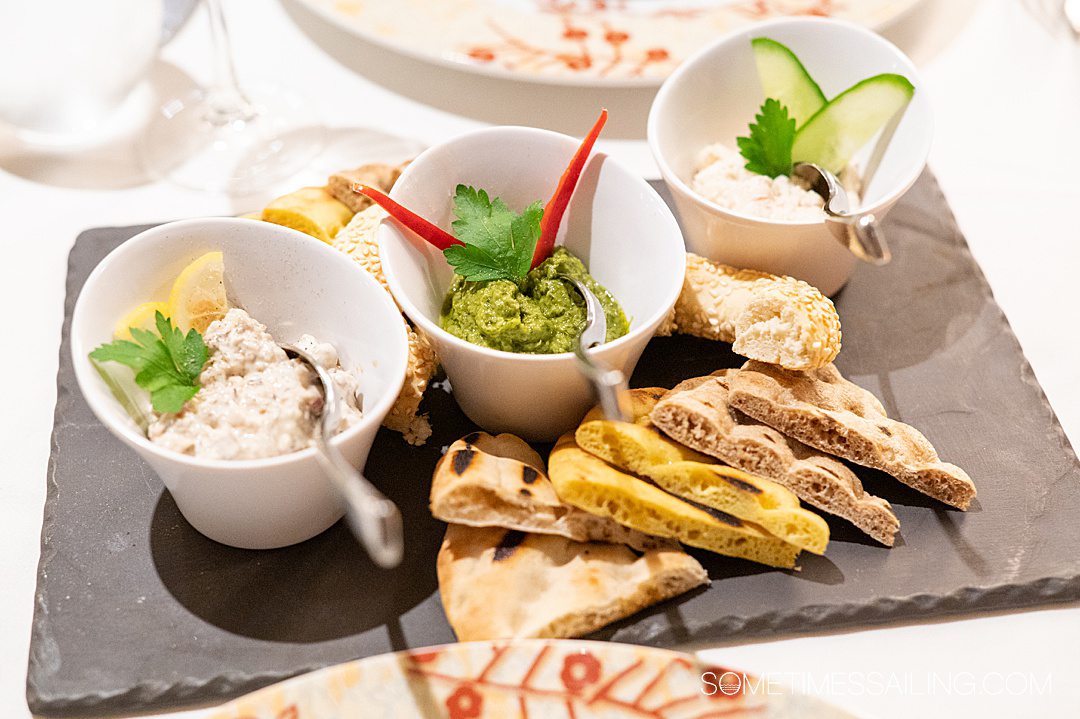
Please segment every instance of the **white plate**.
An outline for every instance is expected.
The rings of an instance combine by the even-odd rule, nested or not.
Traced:
[[[723,716],[727,719],[853,719],[851,715],[810,697],[781,693],[775,685],[738,671],[705,665],[691,655],[631,645],[569,640],[525,640],[513,642],[476,642],[387,654],[338,665],[280,683],[227,704],[212,719],[339,719],[358,717],[388,719],[540,719],[692,719]]]
[[[846,19],[878,29],[899,18],[922,0],[437,0],[302,0],[306,5],[332,23],[361,38],[400,53],[443,66],[506,78],[564,85],[615,87],[656,87],[685,58],[720,35],[750,22],[789,15],[829,16]]]

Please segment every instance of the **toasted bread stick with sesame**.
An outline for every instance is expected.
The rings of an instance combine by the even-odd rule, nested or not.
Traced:
[[[422,445],[432,433],[428,417],[419,413],[419,406],[424,393],[438,366],[438,360],[429,343],[406,322],[409,346],[409,362],[405,382],[397,400],[384,421],[384,426],[401,433],[410,444]],[[386,214],[380,207],[373,205],[354,216],[347,226],[339,232],[332,242],[333,246],[351,257],[389,291],[379,256],[376,232]]]
[[[832,301],[806,282],[789,277],[736,268],[713,262],[692,253],[687,253],[687,269],[682,292],[672,313],[657,332],[660,336],[678,333],[731,343],[733,351],[745,357],[791,369],[812,369],[824,366],[835,358],[841,347],[840,321]]]

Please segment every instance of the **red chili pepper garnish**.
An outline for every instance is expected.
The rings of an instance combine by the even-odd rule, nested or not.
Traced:
[[[550,256],[553,251],[561,221],[595,143],[608,117],[608,112],[604,108],[596,122],[581,144],[561,178],[554,194],[545,207],[541,223],[541,234],[534,252],[531,268],[535,268]]]
[[[413,232],[440,250],[444,250],[453,245],[465,244],[449,233],[396,202],[384,193],[374,188],[365,185],[353,186],[353,190],[367,196],[389,213],[396,220]]]

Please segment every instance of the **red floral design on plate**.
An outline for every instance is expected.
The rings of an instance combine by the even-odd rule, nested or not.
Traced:
[[[450,719],[478,719],[495,711],[506,711],[508,697],[514,704],[514,711],[499,714],[495,719],[537,719],[550,713],[580,719],[611,715],[635,719],[702,719],[759,717],[766,707],[764,703],[747,691],[720,697],[728,701],[719,707],[701,689],[702,668],[690,658],[676,656],[663,663],[649,663],[639,657],[614,669],[603,650],[579,649],[566,653],[559,651],[559,642],[539,645],[526,657],[514,645],[492,644],[486,661],[462,674],[458,665],[441,666],[439,662],[413,663],[408,669],[409,674],[452,691],[444,702]],[[672,695],[669,688],[675,682],[685,689]],[[521,674],[506,674],[508,663]],[[713,672],[724,673],[727,669],[711,668]],[[693,680],[686,682],[688,672]]]
[[[671,51],[662,47],[650,48],[644,51],[626,52],[623,48],[633,39],[630,32],[605,22],[596,36],[604,41],[598,45],[595,41],[590,45],[592,35],[588,29],[564,17],[564,28],[561,34],[562,43],[555,47],[539,45],[506,30],[490,18],[487,24],[499,38],[500,42],[464,47],[464,55],[478,64],[497,63],[508,70],[523,71],[541,71],[554,65],[578,73],[594,71],[601,76],[608,76],[620,70],[628,77],[640,77],[650,64],[667,62],[672,59]]]
[[[484,47],[474,47],[467,52],[468,56],[474,60],[481,62],[490,62],[496,59],[496,54],[491,50]]]
[[[441,656],[443,652],[440,650],[434,650],[430,651],[410,652],[408,655],[411,661],[422,664],[429,663],[435,660]]]
[[[578,693],[588,686],[594,684],[599,680],[601,672],[601,663],[593,654],[586,652],[578,654],[567,655],[564,660],[560,678],[566,688],[572,692]]]
[[[447,699],[446,704],[450,719],[477,719],[481,713],[483,702],[483,696],[469,684],[460,685]]]
[[[833,0],[813,0],[798,6],[791,2],[782,3],[775,0],[750,0],[746,2],[734,4],[732,9],[756,19],[763,19],[786,15],[800,15],[828,17],[834,13]]]
[[[438,703],[437,715],[455,719],[540,719],[551,716],[580,719],[765,719],[773,702],[755,690],[756,682],[751,676],[720,666],[703,666],[691,656],[624,645],[557,640],[522,640],[515,642],[476,642],[415,650],[361,660],[309,675],[306,681],[293,681],[269,687],[224,708],[214,719],[317,719],[330,706],[338,706],[341,717],[416,716],[416,697],[424,696]],[[703,673],[716,675],[716,684],[729,688],[722,696],[709,696],[703,685]],[[797,710],[784,715],[804,716]],[[814,716],[833,716],[815,711]]]
[[[605,39],[609,44],[618,45],[625,43],[630,39],[629,33],[617,30],[613,30],[609,29],[605,34]]]
[[[587,39],[589,34],[586,29],[570,24],[567,20],[562,36],[566,40],[582,41]]]

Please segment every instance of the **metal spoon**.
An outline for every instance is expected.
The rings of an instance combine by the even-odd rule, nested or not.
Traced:
[[[891,254],[873,213],[850,212],[850,204],[846,191],[833,173],[813,163],[799,162],[794,165],[793,174],[808,182],[812,190],[823,197],[827,223],[835,236],[860,260],[876,265],[886,265],[891,259]]]
[[[606,342],[607,332],[606,314],[599,299],[583,282],[566,274],[557,274],[559,278],[572,284],[585,301],[587,314],[585,326],[578,338],[574,350],[580,369],[593,386],[603,412],[607,418],[627,422],[633,421],[629,400],[627,380],[622,371],[607,366],[601,362],[590,357],[587,351]]]
[[[328,371],[316,362],[310,354],[293,346],[282,344],[282,348],[286,354],[303,362],[312,370],[320,383],[325,403],[315,437],[316,456],[321,466],[346,504],[346,517],[352,531],[375,563],[384,568],[393,568],[401,562],[403,554],[402,520],[398,508],[349,463],[339,450],[326,440],[334,433],[340,421],[340,395]]]

